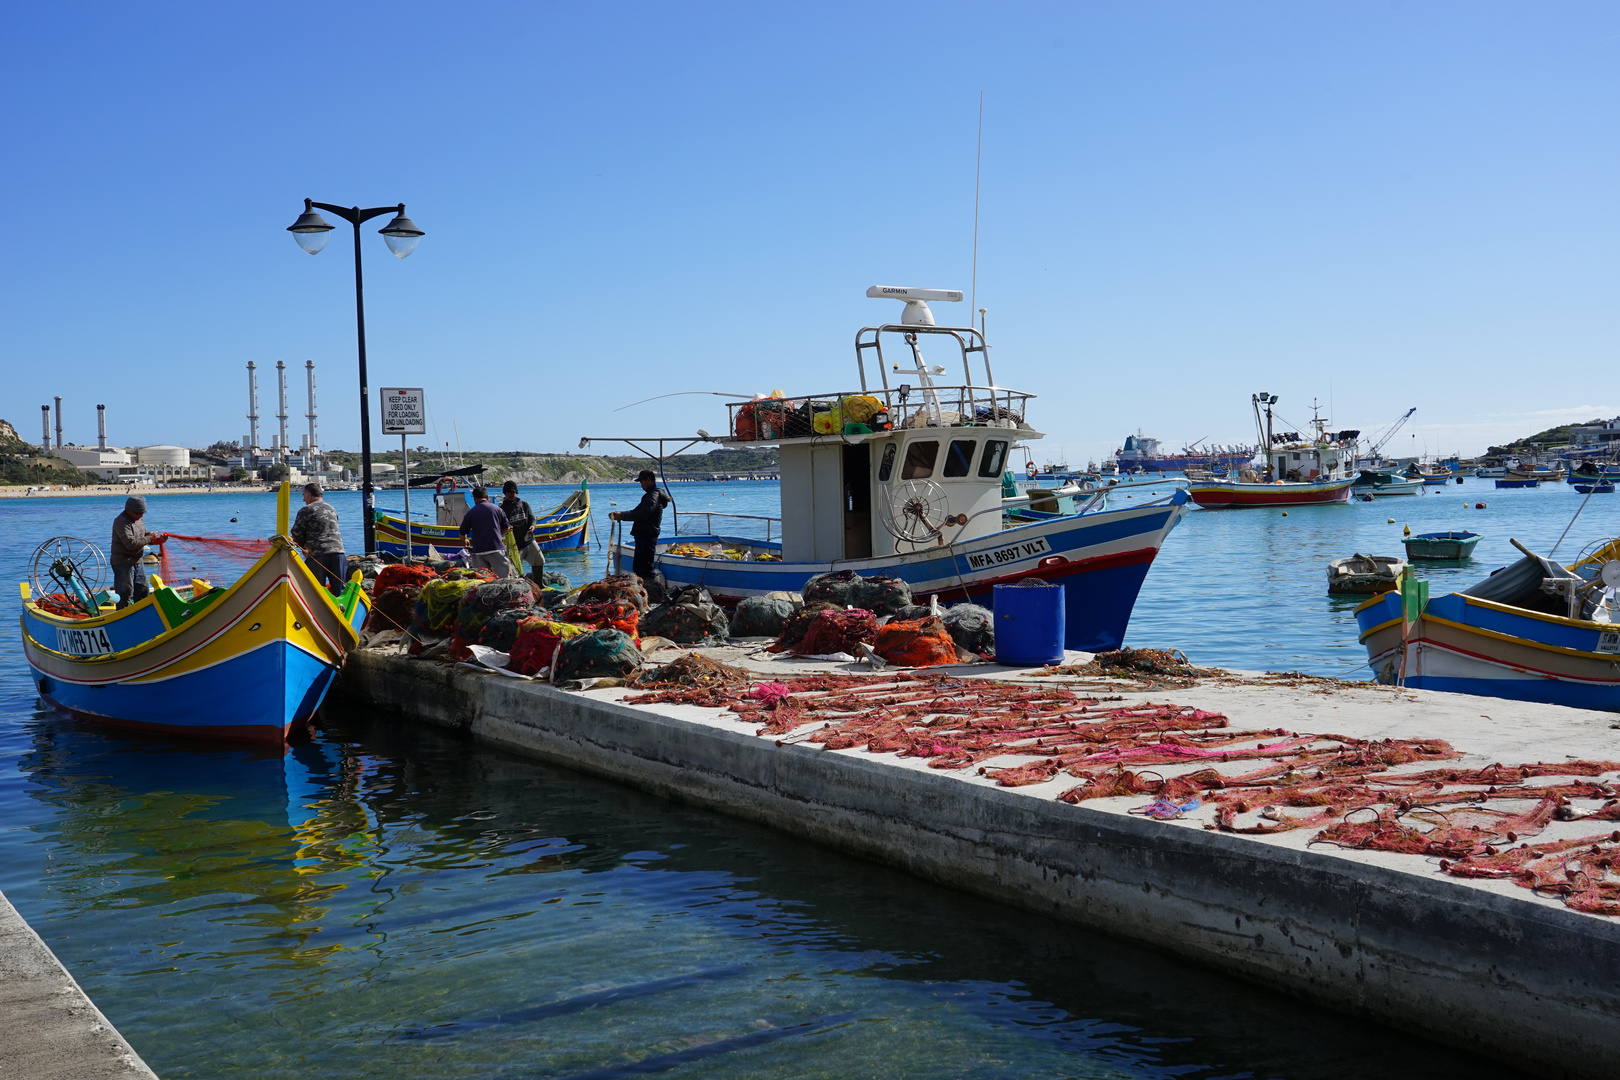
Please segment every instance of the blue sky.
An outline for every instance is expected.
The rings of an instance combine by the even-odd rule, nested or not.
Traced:
[[[640,398],[686,390],[828,392],[854,384],[854,331],[895,316],[895,304],[863,297],[869,284],[970,288],[977,102],[985,94],[978,287],[1002,384],[1039,393],[1031,418],[1049,437],[1039,456],[1101,457],[1139,427],[1167,442],[1249,437],[1248,395],[1268,389],[1297,424],[1319,397],[1338,427],[1377,428],[1416,404],[1404,451],[1464,451],[1557,423],[1620,412],[1612,380],[1618,332],[1616,77],[1620,13],[1613,5],[1398,2],[991,5],[11,5],[0,38],[0,188],[10,215],[0,279],[1,415],[37,439],[38,405],[63,394],[70,441],[94,440],[94,403],[107,402],[113,442],[204,444],[246,432],[245,361],[289,363],[293,439],[301,429],[303,361],[317,362],[323,444],[358,446],[351,242],[344,231],[312,259],[285,232],[307,197],[344,204],[404,203],[427,237],[409,260],[392,259],[372,223],[364,233],[371,385],[424,385],[440,439],[480,448],[572,449],[582,435],[676,434],[723,427],[722,399],[689,395],[613,411]],[[261,376],[261,412],[273,414],[273,379]]]

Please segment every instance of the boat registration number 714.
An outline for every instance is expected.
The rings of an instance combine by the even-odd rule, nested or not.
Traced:
[[[1050,547],[1045,538],[1038,537],[1030,540],[985,552],[967,554],[966,559],[970,568],[976,570],[997,566],[1033,556],[1050,552]]]
[[[86,657],[105,655],[114,652],[105,629],[97,627],[91,628],[64,628],[58,627],[56,631],[57,635],[57,651],[73,656]]]

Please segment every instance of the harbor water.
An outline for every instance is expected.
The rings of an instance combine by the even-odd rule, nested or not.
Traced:
[[[361,712],[329,709],[313,737],[282,754],[113,732],[68,721],[39,707],[16,644],[0,653],[0,886],[144,1058],[163,1077],[847,1076],[1256,1077],[1510,1076],[1494,1064],[1241,985],[1162,956],[962,896],[729,819]],[[1465,527],[1485,535],[1470,565],[1424,570],[1440,594],[1513,559],[1509,536],[1547,552],[1582,498],[1564,487],[1503,492],[1474,479],[1424,496],[1291,511],[1194,512],[1172,533],[1138,604],[1128,643],[1183,648],[1196,663],[1362,676],[1350,604],[1326,597],[1325,562],[1355,552],[1399,555],[1401,532]],[[102,541],[121,499],[0,500],[0,574],[21,581],[34,545],[59,533]],[[196,535],[265,535],[274,520],[273,495],[149,495],[150,528]],[[700,512],[775,514],[775,483],[676,484],[685,532]],[[1618,529],[1612,497],[1594,496],[1559,555]],[[601,547],[555,554],[550,564],[578,582],[602,572]],[[640,496],[634,484],[593,488],[601,540],[607,512]],[[358,495],[334,493],[352,547],[359,548]],[[537,511],[559,502],[569,488],[526,489]]]

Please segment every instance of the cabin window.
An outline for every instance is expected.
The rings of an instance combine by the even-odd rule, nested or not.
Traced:
[[[954,440],[949,443],[943,474],[946,478],[965,477],[969,474],[977,441],[971,440]]]
[[[1003,470],[1007,443],[1003,440],[990,440],[985,443],[985,448],[978,471],[979,477],[999,477]]]
[[[891,441],[885,448],[881,460],[877,479],[881,482],[887,482],[891,477],[894,463],[897,453],[897,444]]]
[[[939,442],[932,440],[911,442],[908,447],[900,478],[906,480],[932,477],[939,447]]]

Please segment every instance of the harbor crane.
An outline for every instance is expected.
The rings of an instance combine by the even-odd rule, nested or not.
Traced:
[[[1383,447],[1406,423],[1418,408],[1414,406],[1396,420],[1384,431],[1379,435],[1370,447],[1365,459],[1375,463],[1380,460],[1380,453]]]

